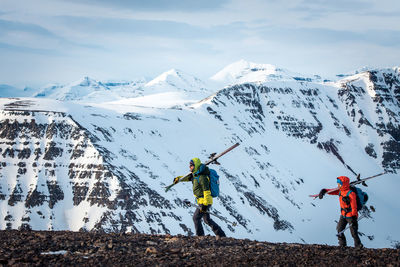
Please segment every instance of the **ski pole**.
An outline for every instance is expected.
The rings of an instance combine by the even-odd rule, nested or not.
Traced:
[[[335,235],[339,236],[345,232],[346,230],[350,228],[352,224],[349,224],[346,228],[337,234]],[[361,219],[366,217],[366,215],[364,214],[360,216],[357,220],[357,222],[361,220]],[[375,208],[372,206],[370,206],[372,212],[375,212]]]
[[[235,227],[236,225],[237,227],[237,223],[236,222],[232,222],[228,220],[228,219],[224,217],[211,212],[206,212],[209,213],[211,215],[212,215],[220,219],[221,220],[226,222],[227,223],[233,224],[231,225]]]
[[[212,163],[217,161],[217,159],[229,152],[238,146],[239,146],[239,143],[237,143],[235,144],[224,151],[217,155],[212,156],[208,161],[203,164],[208,165]],[[191,176],[193,174],[190,172],[184,176],[181,177],[176,184],[180,181]],[[165,192],[169,191],[175,184],[176,183],[172,183],[172,184],[165,187]]]
[[[349,224],[345,229],[335,235],[339,236],[344,233],[344,232],[352,226],[352,224]],[[356,220],[358,221],[365,217],[365,215],[363,215],[361,216]]]
[[[227,219],[227,218],[211,212],[207,211],[204,213],[207,213],[216,217],[223,221],[226,221],[224,222],[232,224],[233,227],[237,226],[237,223],[236,222],[232,222]],[[187,201],[185,202],[183,202],[187,205],[192,207],[199,208],[199,209],[201,208],[197,205],[190,203],[192,202]]]

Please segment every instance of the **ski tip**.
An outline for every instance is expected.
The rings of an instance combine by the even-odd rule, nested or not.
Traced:
[[[376,211],[374,207],[374,206],[371,205],[370,208],[372,212],[375,212]]]

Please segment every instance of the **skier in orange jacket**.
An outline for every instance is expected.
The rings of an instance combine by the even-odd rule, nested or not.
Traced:
[[[350,228],[351,234],[354,240],[354,246],[358,248],[362,248],[363,246],[360,240],[358,233],[358,213],[357,204],[356,193],[350,190],[350,179],[345,176],[341,176],[337,178],[339,190],[327,194],[335,195],[339,195],[339,199],[341,211],[341,215],[339,221],[337,225],[337,229],[338,233],[339,233],[345,229],[347,224],[350,223]],[[346,240],[344,233],[341,233],[338,237],[339,242],[339,246],[344,247],[347,245]],[[322,189],[319,194],[319,198],[322,199],[324,195],[327,191],[326,189]]]

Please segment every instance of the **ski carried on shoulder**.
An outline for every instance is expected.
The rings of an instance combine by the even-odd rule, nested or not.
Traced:
[[[350,186],[355,186],[353,185],[361,184],[364,186],[368,186],[365,181],[366,181],[373,178],[386,174],[386,172],[385,172],[372,176],[366,178],[360,179],[360,174],[358,174],[357,179],[356,181],[350,182]],[[326,189],[326,194],[330,194],[335,193],[340,190],[339,189],[337,186],[336,188]],[[320,195],[319,194],[316,194],[312,195],[308,195],[311,197],[316,198]]]
[[[239,143],[237,143],[235,144],[219,154],[216,155],[216,153],[211,154],[210,159],[206,162],[203,164],[208,165],[214,163],[218,165],[219,165],[219,162],[216,160],[219,158],[232,150],[238,146],[239,146]],[[189,173],[181,177],[178,182],[183,179],[187,178],[193,174],[190,171]],[[175,184],[174,183],[165,187],[165,192],[169,191]]]

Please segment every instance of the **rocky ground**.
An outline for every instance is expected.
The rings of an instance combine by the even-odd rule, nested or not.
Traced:
[[[82,265],[89,266],[127,266],[241,266],[245,265],[256,266],[320,265],[339,266],[365,265],[378,266],[400,266],[400,249],[357,249],[351,248],[341,249],[333,246],[259,242],[255,241],[230,238],[217,238],[212,236],[200,237],[175,236],[167,235],[125,234],[109,234],[60,231],[56,232],[34,231],[16,231],[0,231],[0,266],[78,266]]]

